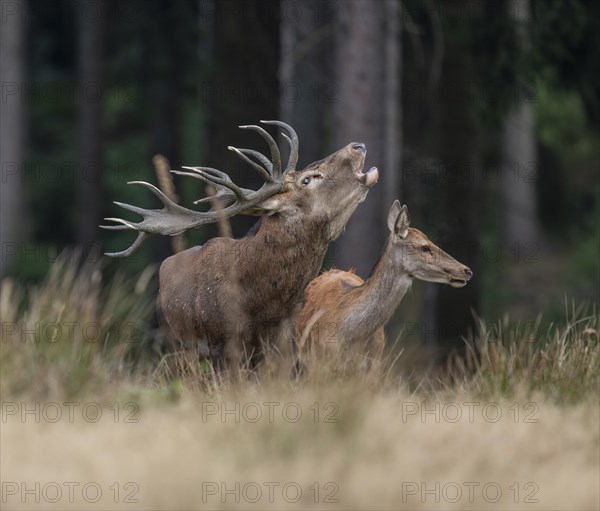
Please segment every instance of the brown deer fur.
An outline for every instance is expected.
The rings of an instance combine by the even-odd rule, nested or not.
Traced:
[[[172,336],[184,348],[202,346],[218,368],[223,361],[239,363],[240,357],[259,354],[261,341],[281,335],[282,326],[299,309],[306,286],[318,273],[330,242],[339,236],[358,204],[364,200],[370,187],[377,181],[377,168],[362,172],[366,152],[365,145],[353,143],[299,171],[292,171],[285,175],[285,190],[260,204],[261,213],[266,213],[246,236],[240,239],[214,238],[206,243],[174,255],[165,260],[160,269],[159,308]]]
[[[457,261],[431,242],[425,234],[418,230],[410,227],[407,208],[395,200],[388,215],[389,238],[381,256],[366,282],[352,271],[332,270],[321,275],[310,283],[306,290],[304,307],[298,317],[296,334],[301,354],[322,353],[323,348],[351,348],[370,359],[379,360],[384,346],[384,327],[410,287],[413,279],[449,284],[455,287],[464,287],[472,275],[471,270]]]

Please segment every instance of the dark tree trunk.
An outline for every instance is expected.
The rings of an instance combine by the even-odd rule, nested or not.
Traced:
[[[402,126],[402,90],[401,86],[402,68],[402,47],[400,7],[398,0],[386,0],[384,5],[386,22],[385,31],[384,65],[385,69],[384,95],[385,107],[385,135],[384,160],[382,164],[386,172],[386,178],[384,190],[385,198],[384,212],[403,192],[400,188],[403,139]]]
[[[332,70],[333,48],[333,25],[327,22],[331,4],[323,0],[300,4],[292,0],[282,0],[280,74],[280,119],[296,128],[300,141],[300,155],[298,167],[302,168],[308,164],[321,158],[331,149],[327,143],[325,126],[331,106],[333,82]],[[303,8],[298,10],[299,5]]]
[[[226,148],[230,145],[266,151],[264,141],[256,134],[237,129],[238,125],[255,124],[260,120],[278,118],[279,104],[279,90],[278,85],[280,21],[279,10],[273,8],[273,3],[256,0],[231,0],[214,4],[214,54],[215,64],[212,80],[202,85],[201,100],[209,108],[208,137],[209,156],[205,163],[228,172],[234,181],[248,187],[258,188],[263,183],[255,172]],[[245,217],[232,218],[233,230],[236,237],[246,232],[257,219]],[[214,226],[203,231],[208,236],[217,234]]]
[[[481,161],[480,146],[477,126],[472,104],[454,100],[447,95],[441,94],[439,104],[440,116],[439,147],[438,154],[442,171],[437,193],[441,215],[438,229],[440,246],[472,269],[476,277],[463,289],[455,289],[445,285],[436,285],[436,315],[437,325],[428,325],[429,329],[434,331],[438,341],[444,343],[443,347],[462,346],[461,336],[465,335],[475,322],[471,312],[479,310],[480,254],[478,247],[481,186],[477,172],[471,172],[470,162]],[[478,83],[466,48],[458,37],[448,37],[446,41],[440,86],[440,90],[449,91],[458,84]],[[467,29],[459,26],[453,30]]]
[[[26,238],[28,217],[25,206],[23,181],[24,177],[25,111],[21,93],[22,88],[26,87],[24,63],[24,24],[21,16],[27,9],[25,0],[3,4],[3,15],[0,32],[0,65],[2,72],[3,99],[0,103],[0,165],[1,180],[0,193],[1,212],[0,217],[0,279],[15,267],[21,243]]]
[[[152,170],[151,159],[158,154],[163,155],[168,161],[172,169],[179,169],[185,163],[181,161],[182,115],[182,98],[184,94],[184,82],[186,75],[194,71],[187,71],[187,64],[197,62],[190,55],[195,48],[193,41],[193,31],[183,28],[175,33],[165,30],[165,27],[187,27],[191,18],[193,18],[195,10],[192,2],[170,2],[162,0],[149,5],[149,23],[151,28],[148,35],[150,39],[147,50],[149,63],[154,79],[150,93],[152,109],[152,127],[147,166],[152,175],[150,181],[155,182],[156,178]],[[172,246],[170,237],[159,236],[152,240],[152,260],[159,262],[172,254]]]
[[[91,250],[98,237],[98,228],[101,218],[102,154],[102,110],[103,100],[102,96],[103,42],[103,15],[87,16],[81,15],[79,19],[79,72],[81,89],[79,115],[79,132],[80,168],[78,183],[78,241],[83,247],[84,255]],[[85,12],[106,13],[103,0],[85,0]]]
[[[399,101],[398,78],[400,59],[397,19],[387,17],[398,9],[392,2],[373,2],[366,0],[352,0],[337,3],[339,19],[337,24],[335,70],[337,88],[333,114],[334,146],[338,148],[352,141],[365,142],[368,151],[366,166],[377,165],[380,169],[380,182],[371,190],[365,203],[359,206],[336,245],[333,263],[342,268],[356,267],[360,275],[366,277],[379,255],[387,235],[385,216],[393,199],[398,193],[398,166],[401,144],[398,128]],[[383,168],[389,164],[393,168]]]
[[[504,201],[503,208],[503,233],[505,249],[510,250],[516,248],[524,249],[528,243],[538,243],[540,236],[537,213],[535,182],[537,177],[537,157],[534,115],[532,105],[522,99],[508,114],[503,125],[503,158],[502,189]],[[523,53],[528,51],[525,22],[530,19],[530,6],[527,0],[508,1],[509,11],[516,26],[516,34],[518,38],[518,46]]]

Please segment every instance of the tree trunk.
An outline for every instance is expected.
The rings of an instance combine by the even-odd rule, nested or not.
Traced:
[[[513,252],[517,249],[524,250],[527,244],[539,242],[540,236],[537,214],[535,183],[537,176],[537,157],[534,120],[532,105],[519,98],[520,102],[506,117],[503,128],[503,157],[502,190],[504,199],[503,216],[503,232],[505,249]],[[528,51],[524,24],[529,18],[530,0],[510,0],[508,4],[512,18],[516,24],[516,32],[522,52]]]
[[[440,179],[436,196],[429,199],[438,202],[442,216],[438,228],[441,247],[473,270],[475,277],[467,286],[459,290],[446,285],[435,284],[436,304],[436,324],[426,324],[427,330],[434,335],[434,342],[443,343],[441,348],[463,347],[462,338],[472,327],[475,322],[471,312],[479,310],[480,259],[478,250],[481,185],[477,172],[471,172],[470,162],[481,161],[479,131],[472,106],[442,95],[439,108],[440,122],[438,155],[445,179]],[[442,67],[440,90],[449,91],[458,84],[478,83],[467,51],[465,39],[450,37],[446,39],[445,56]],[[467,26],[450,27],[455,30],[466,30]]]
[[[385,104],[385,134],[384,159],[383,163],[386,176],[384,191],[385,200],[384,211],[404,192],[400,188],[403,139],[402,126],[402,90],[401,86],[402,66],[402,47],[400,6],[397,0],[386,0],[384,4],[386,25],[385,36],[385,84],[384,98]]]
[[[180,169],[185,163],[181,161],[182,107],[182,99],[184,95],[184,81],[188,62],[198,62],[190,55],[196,48],[188,38],[192,36],[192,31],[183,28],[175,34],[165,30],[165,26],[174,26],[185,27],[194,14],[194,5],[190,2],[170,2],[163,0],[148,5],[149,28],[150,40],[146,49],[150,68],[154,78],[150,89],[151,103],[153,107],[148,164],[155,154],[163,155],[169,163],[171,169]],[[173,253],[171,237],[159,236],[152,239],[152,261],[161,262]],[[178,195],[182,196],[183,190],[179,190]]]
[[[208,141],[209,155],[205,164],[228,171],[232,179],[243,186],[256,189],[262,185],[261,178],[228,149],[229,145],[265,150],[264,141],[255,133],[237,129],[238,125],[256,124],[260,120],[278,118],[279,102],[278,85],[280,22],[279,10],[266,7],[270,4],[256,0],[229,0],[224,2],[214,2],[214,72],[211,80],[202,85],[202,100],[209,110]],[[235,216],[231,221],[235,238],[243,235],[256,221],[255,217]],[[209,237],[217,234],[216,227],[210,226],[201,233]]]
[[[503,131],[503,172],[502,176],[503,206],[503,228],[504,244],[507,250],[512,250],[518,246],[522,249],[529,243],[537,243],[539,239],[535,185],[537,170],[537,156],[533,112],[530,104],[521,104],[513,111],[508,114],[504,122]]]
[[[336,36],[335,81],[337,87],[333,113],[333,140],[336,149],[353,141],[366,143],[368,152],[366,166],[377,165],[380,169],[380,182],[369,193],[368,199],[360,206],[347,225],[346,231],[336,243],[333,263],[342,268],[355,267],[360,275],[366,277],[376,261],[382,248],[387,235],[385,216],[393,199],[398,195],[397,165],[400,155],[401,141],[398,126],[399,100],[398,76],[400,61],[398,26],[399,20],[395,17],[390,18],[390,12],[396,12],[398,8],[395,1],[373,2],[366,0],[350,0],[338,3],[338,28]]]
[[[85,15],[79,16],[79,70],[81,93],[80,97],[79,124],[80,172],[78,178],[77,194],[78,206],[78,241],[83,247],[84,255],[91,251],[98,236],[98,226],[101,220],[102,152],[102,122],[103,100],[102,96],[103,42],[103,20],[106,7],[103,0],[85,0],[83,10],[87,13],[101,13],[97,16]]]
[[[323,0],[316,0],[309,4],[300,4],[303,8],[298,11],[298,3],[294,0],[283,0],[281,7],[282,14],[281,25],[281,50],[279,75],[280,97],[280,119],[293,126],[299,135],[300,149],[298,168],[302,168],[312,162],[322,158],[329,149],[325,135],[325,125],[331,98],[328,95],[331,91],[333,77],[331,72],[333,31],[331,24],[326,23],[330,4]]]
[[[24,175],[23,168],[24,162],[25,110],[21,90],[26,87],[24,64],[24,14],[27,8],[25,0],[18,0],[4,5],[0,33],[0,66],[2,70],[2,84],[3,96],[0,105],[0,146],[1,170],[0,203],[1,207],[0,222],[0,279],[15,267],[20,247],[26,236],[28,218],[26,215],[24,199]]]

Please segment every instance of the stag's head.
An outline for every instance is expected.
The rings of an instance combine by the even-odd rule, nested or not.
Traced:
[[[312,163],[302,170],[293,170],[287,174],[285,185],[282,192],[268,199],[259,205],[267,212],[272,211],[291,219],[305,222],[318,221],[328,224],[331,239],[337,237],[360,202],[365,200],[368,190],[378,181],[378,170],[374,167],[365,172],[363,169],[366,155],[366,146],[361,143],[351,143],[324,159]]]
[[[417,229],[410,227],[410,221],[407,206],[403,206],[396,200],[393,204],[388,215],[388,227],[390,231],[390,242],[394,245],[393,256],[411,277],[425,281],[447,284],[457,288],[465,286],[474,273],[466,266],[456,260],[437,246],[422,232]]]
[[[116,204],[143,217],[141,222],[133,222],[118,218],[107,218],[118,225],[102,226],[113,230],[136,230],[139,236],[127,250],[106,255],[118,257],[128,256],[136,250],[148,235],[156,234],[173,235],[219,221],[222,216],[229,217],[239,214],[268,215],[278,214],[292,221],[312,222],[316,220],[328,226],[330,240],[338,236],[358,204],[365,199],[368,189],[378,181],[378,170],[374,167],[367,172],[362,172],[367,148],[362,143],[352,143],[326,158],[311,164],[303,170],[296,170],[298,158],[298,136],[291,127],[281,121],[260,121],[265,124],[278,126],[284,130],[282,134],[290,144],[290,155],[283,169],[280,151],[272,136],[259,125],[240,126],[256,132],[264,138],[270,149],[270,159],[258,151],[228,147],[264,177],[265,183],[258,191],[238,187],[225,172],[209,167],[184,167],[185,171],[170,171],[176,174],[192,177],[213,185],[217,191],[216,196],[200,199],[195,204],[212,202],[217,198],[224,207],[221,211],[194,211],[177,205],[154,186],[145,182],[132,182],[146,187],[163,202],[164,207],[155,211],[117,202]]]

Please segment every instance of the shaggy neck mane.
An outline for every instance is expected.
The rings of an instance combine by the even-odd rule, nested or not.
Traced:
[[[239,239],[239,257],[246,260],[251,264],[238,264],[244,273],[239,276],[253,291],[249,294],[256,300],[255,307],[263,307],[271,301],[278,301],[271,306],[287,309],[301,301],[306,287],[311,280],[316,277],[320,269],[328,247],[327,233],[328,231],[326,222],[307,221],[294,221],[277,214],[261,218],[246,237]]]

